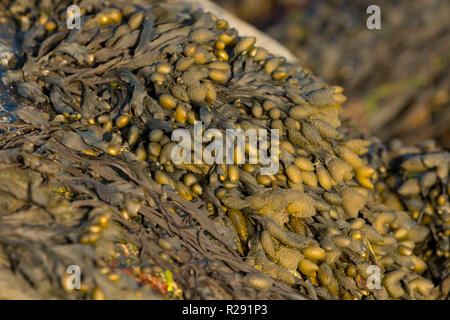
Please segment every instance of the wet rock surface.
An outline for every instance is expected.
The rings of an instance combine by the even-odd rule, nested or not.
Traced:
[[[0,15],[0,79],[5,71],[8,67],[13,67],[18,62],[16,56],[18,53],[17,47],[16,31],[14,27],[15,25],[13,21],[5,15],[6,9],[0,4],[0,11],[2,12]],[[16,105],[11,94],[8,87],[0,83],[0,122],[11,122],[14,120],[14,116],[9,113]]]

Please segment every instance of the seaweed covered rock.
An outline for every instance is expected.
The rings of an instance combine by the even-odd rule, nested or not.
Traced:
[[[25,167],[41,168],[40,155],[48,153],[59,165],[45,170],[64,168],[70,179],[53,173],[61,182],[82,195],[78,200],[92,208],[92,199],[105,203],[115,211],[126,238],[141,241],[141,251],[145,249],[150,239],[158,239],[159,247],[170,251],[175,246],[173,234],[181,238],[185,254],[163,255],[165,261],[176,260],[181,266],[193,257],[205,256],[211,271],[219,270],[221,285],[228,291],[214,294],[212,285],[197,293],[201,297],[302,297],[332,299],[447,298],[445,272],[438,270],[429,276],[425,257],[414,251],[429,240],[429,229],[401,207],[381,201],[377,182],[392,165],[379,166],[377,150],[369,141],[351,135],[340,128],[341,106],[346,100],[341,87],[328,85],[300,66],[286,63],[285,58],[273,56],[267,49],[255,46],[255,37],[242,37],[224,21],[207,12],[186,12],[181,4],[158,3],[144,7],[129,5],[109,7],[93,0],[79,4],[84,15],[81,28],[69,31],[65,24],[65,4],[60,4],[49,14],[34,20],[26,31],[22,47],[23,64],[5,74],[2,81],[39,108],[22,108],[16,115],[26,124],[18,131],[19,139],[13,138],[3,145],[3,159],[13,159],[17,152],[13,147],[21,143],[20,134],[31,134],[31,138],[44,141],[37,148],[32,147],[22,161]],[[200,144],[183,143],[184,150],[195,159],[206,154],[213,136],[225,136],[228,129],[263,132],[271,129],[271,139],[257,138],[257,147],[251,141],[227,150],[233,164],[210,161],[175,161],[177,143],[172,133],[183,128],[191,138],[200,134]],[[15,183],[0,186],[0,190],[16,201],[1,203],[5,210],[16,212],[31,205],[25,193],[28,178],[15,169],[1,173],[15,176]],[[403,197],[415,196],[420,182],[442,194],[442,186],[429,177],[405,186],[394,186],[393,192]],[[444,154],[446,168],[429,154],[424,169],[436,168],[436,175],[447,189],[448,157]],[[374,265],[380,270],[383,286],[373,289],[367,285]],[[42,198],[47,192],[38,186],[30,199],[42,206],[48,205]],[[447,237],[440,245],[448,249],[448,220],[444,218],[439,225]],[[186,272],[176,278],[183,288],[189,288],[189,276]],[[267,173],[267,161],[279,164],[278,172]],[[87,233],[87,243],[98,243],[92,230]],[[255,163],[249,162],[255,148],[259,150]],[[274,284],[258,270],[277,280]],[[73,218],[69,210],[61,209],[63,214]],[[241,285],[231,287],[229,279]]]

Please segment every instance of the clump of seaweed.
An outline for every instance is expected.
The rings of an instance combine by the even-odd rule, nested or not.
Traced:
[[[431,226],[409,214],[408,202],[428,200],[415,211],[431,210],[427,215],[439,214],[437,257],[448,259],[448,220],[443,213],[448,214],[448,154],[421,153],[417,168],[413,160],[402,159],[400,167],[414,174],[400,185],[389,184],[388,171],[400,172],[367,140],[353,137],[340,128],[340,107],[346,100],[341,87],[328,85],[300,66],[290,64],[261,47],[255,47],[255,37],[239,37],[237,30],[210,13],[183,11],[180,4],[155,4],[145,8],[133,5],[108,7],[96,2],[80,2],[84,20],[81,29],[69,31],[65,25],[63,5],[32,23],[25,35],[22,48],[23,65],[8,71],[2,80],[24,98],[38,105],[40,109],[24,108],[17,112],[18,118],[29,124],[3,146],[3,160],[21,154],[24,168],[40,169],[43,158],[54,159],[58,165],[43,172],[62,183],[52,188],[70,187],[70,194],[82,194],[77,206],[98,207],[93,201],[106,202],[123,229],[125,238],[141,241],[144,252],[156,230],[163,229],[154,239],[163,251],[157,258],[150,254],[158,264],[173,260],[186,261],[193,252],[207,257],[210,264],[217,259],[222,281],[231,279],[251,286],[242,290],[253,296],[258,294],[331,299],[435,299],[448,297],[448,276],[441,270],[428,271],[427,256],[417,251],[429,241]],[[171,156],[176,144],[170,140],[176,128],[183,128],[194,134],[196,121],[201,121],[205,129],[215,129],[224,134],[226,129],[277,129],[280,137],[277,155],[275,145],[268,146],[270,157],[280,157],[280,168],[277,174],[263,175],[261,157],[255,165],[239,161],[250,156],[253,147],[248,143],[243,154],[234,149],[235,164],[173,162]],[[107,229],[99,222],[87,223],[87,232],[77,241],[102,251],[109,246],[100,242]],[[3,192],[18,200],[1,203],[11,214],[30,204],[14,184],[5,184]],[[382,287],[374,289],[368,287],[370,265],[381,269]],[[384,183],[399,200],[402,206],[383,200],[381,187]],[[2,171],[7,180],[22,181],[13,169]],[[247,296],[228,286],[221,296]],[[418,198],[421,183],[431,192]],[[189,276],[176,278],[186,289]],[[73,216],[64,206],[57,214]],[[177,248],[184,248],[183,254],[167,254]],[[212,292],[202,292],[202,297],[218,297]],[[31,137],[21,138],[20,133],[29,130]],[[21,148],[28,147],[28,154],[16,150],[21,143]],[[283,285],[273,278],[287,282],[292,288]],[[209,141],[202,141],[202,154]],[[97,289],[89,286],[94,296]],[[245,277],[235,271],[249,273]]]

